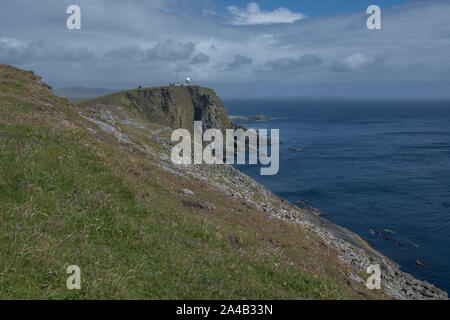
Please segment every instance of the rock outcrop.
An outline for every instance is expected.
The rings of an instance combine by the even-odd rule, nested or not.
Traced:
[[[229,119],[228,114],[220,99],[212,89],[196,86],[185,86],[181,87],[170,86],[166,87],[162,87],[142,88],[120,92],[83,102],[80,106],[87,106],[94,107],[103,105],[124,107],[130,112],[141,117],[150,122],[174,128],[185,128],[193,132],[194,121],[202,121],[203,125],[203,129],[216,128],[222,130],[229,128],[235,128],[233,121]]]

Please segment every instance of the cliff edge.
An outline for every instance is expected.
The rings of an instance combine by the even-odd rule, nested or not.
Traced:
[[[235,128],[235,124],[230,120],[221,100],[212,89],[196,86],[165,86],[161,87],[141,88],[133,90],[128,90],[85,101],[80,104],[81,107],[92,107],[113,106],[122,107],[133,115],[153,123],[174,128],[185,128],[193,132],[194,121],[202,121],[204,129],[215,128],[223,130],[229,128]]]

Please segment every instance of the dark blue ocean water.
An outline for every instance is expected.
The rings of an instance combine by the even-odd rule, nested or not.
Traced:
[[[277,176],[259,176],[259,165],[253,166],[242,165],[238,168],[265,185],[276,194],[293,202],[300,200],[309,200],[313,206],[329,214],[326,218],[355,232],[367,239],[379,250],[400,264],[403,270],[450,293],[450,101],[351,101],[323,99],[315,100],[302,99],[268,100],[225,100],[224,104],[231,115],[252,116],[262,114],[272,117],[272,121],[253,123],[237,121],[248,128],[280,128],[280,170]],[[415,260],[420,260],[425,266],[418,266]],[[292,151],[288,148],[299,148],[300,152]]]

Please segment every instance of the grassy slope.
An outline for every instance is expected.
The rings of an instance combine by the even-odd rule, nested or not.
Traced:
[[[350,271],[339,263],[334,252],[321,241],[298,226],[269,219],[264,214],[215,192],[202,182],[180,177],[158,168],[157,159],[118,144],[113,137],[107,136],[100,140],[85,130],[83,121],[66,101],[51,95],[49,91],[37,85],[34,76],[6,66],[0,67],[0,298],[40,299],[49,298],[147,298],[152,299],[171,298],[204,299],[227,298],[285,299],[312,298],[376,298],[381,296],[362,287],[355,291],[343,275]],[[66,267],[72,264],[80,265],[82,273],[82,289],[70,291],[66,287]],[[207,201],[217,206],[215,211],[191,208],[185,205],[186,196],[179,194],[180,188],[188,188],[197,193],[192,201]]]

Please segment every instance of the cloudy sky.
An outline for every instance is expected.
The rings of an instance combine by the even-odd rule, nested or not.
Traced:
[[[211,87],[224,97],[279,96],[331,96],[384,97],[450,97],[450,0],[292,0],[288,1],[162,0],[0,0],[0,63],[7,63],[26,69],[33,69],[55,88],[74,86],[110,88],[133,88],[139,85],[163,85],[190,76],[194,83]],[[366,26],[367,7],[373,3],[382,8],[382,30],[368,30]],[[81,7],[81,30],[68,30],[66,26],[66,8],[73,3]]]

